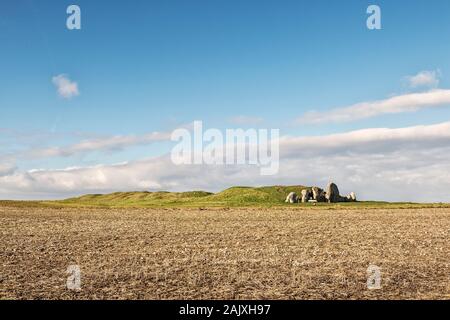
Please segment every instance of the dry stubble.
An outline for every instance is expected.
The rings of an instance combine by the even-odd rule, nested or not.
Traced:
[[[450,209],[299,210],[295,209],[154,209],[32,208],[0,207],[1,252],[0,281],[0,299],[264,299],[412,299],[450,299]],[[382,290],[368,290],[366,285],[368,264],[375,264],[382,269]],[[79,265],[81,270],[81,291],[76,292],[66,289],[67,267],[74,264]]]

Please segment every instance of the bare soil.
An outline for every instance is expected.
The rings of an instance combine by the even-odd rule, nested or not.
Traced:
[[[305,210],[293,208],[283,209],[129,209],[53,208],[0,206],[0,299],[450,299],[450,208],[404,209]],[[66,286],[68,265],[78,265],[81,271],[81,290],[69,290]],[[367,284],[369,264],[381,267],[381,289],[369,291]]]

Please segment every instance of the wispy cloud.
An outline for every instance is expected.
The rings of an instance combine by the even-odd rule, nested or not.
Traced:
[[[441,73],[439,69],[434,71],[423,71],[418,73],[418,74],[411,76],[407,76],[405,79],[409,87],[413,88],[424,87],[431,87],[435,88],[439,85]]]
[[[31,150],[28,154],[33,157],[41,157],[45,158],[50,157],[67,157],[80,154],[84,154],[90,152],[117,151],[138,145],[144,145],[161,141],[169,141],[171,133],[165,132],[154,132],[142,135],[121,135],[84,140],[77,143],[61,147],[54,147]]]
[[[289,184],[325,185],[329,180],[333,180],[339,184],[343,193],[355,191],[361,199],[371,199],[426,202],[437,201],[449,202],[450,176],[450,121],[441,124],[400,128],[376,128],[323,136],[285,137],[281,139],[280,152],[280,171],[278,175],[269,177],[261,176],[258,168],[254,166],[241,166],[173,165],[168,156],[112,165],[101,165],[93,167],[81,167],[58,170],[34,170],[23,172],[16,172],[0,177],[0,198],[5,197],[39,198],[49,196],[62,198],[73,195],[95,192],[104,192],[138,190],[169,190],[176,191],[198,189],[217,191],[233,185],[248,185],[250,180],[252,185]]]
[[[375,117],[386,114],[395,114],[409,112],[414,112],[422,109],[440,106],[450,103],[450,90],[442,89],[435,89],[421,93],[413,93],[395,96],[387,99],[369,102],[364,102],[349,106],[327,110],[322,111],[324,112],[313,111],[305,113],[302,117],[298,118],[295,122],[302,124],[314,124],[333,123],[348,122]]]
[[[10,163],[0,163],[0,177],[4,176],[8,176],[12,174],[16,171],[16,166]],[[0,159],[0,160],[4,161],[1,159]]]
[[[60,74],[60,75],[55,76],[52,78],[52,82],[55,86],[57,89],[58,93],[62,98],[69,99],[73,97],[78,96],[80,93],[78,88],[78,84],[75,82],[70,80],[68,76],[64,74]]]

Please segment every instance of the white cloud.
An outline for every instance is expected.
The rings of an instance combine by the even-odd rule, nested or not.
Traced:
[[[361,199],[372,199],[393,201],[450,202],[448,191],[450,187],[450,121],[442,124],[394,129],[381,128],[364,130],[318,137],[282,137],[280,148],[280,173],[275,176],[261,176],[259,168],[252,166],[212,166],[192,165],[174,166],[168,156],[120,164],[80,168],[69,168],[62,170],[36,170],[25,172],[13,172],[0,178],[0,198],[32,198],[55,197],[62,198],[78,194],[104,192],[139,190],[163,190],[176,191],[202,189],[216,191],[235,185],[255,185],[300,184],[325,186],[330,179],[336,181],[344,194],[354,190]]]
[[[413,93],[395,96],[387,99],[370,102],[364,102],[349,106],[330,110],[326,110],[322,112],[313,111],[305,113],[303,116],[297,119],[297,123],[306,124],[315,124],[330,123],[349,122],[378,116],[386,114],[395,114],[407,112],[414,112],[422,109],[446,105],[450,103],[450,90],[444,89],[435,89],[421,93]]]
[[[439,70],[435,70],[437,71],[423,71],[413,76],[408,76],[407,75],[406,80],[408,84],[411,88],[426,87],[436,87],[439,85],[440,79],[440,74],[441,74]]]
[[[52,79],[52,83],[56,86],[58,93],[62,98],[69,99],[73,97],[77,96],[81,93],[79,93],[78,84],[75,82],[70,80],[67,75],[61,74],[60,75],[54,76]]]
[[[160,132],[154,132],[142,135],[122,135],[85,140],[74,144],[62,147],[53,147],[42,149],[31,150],[28,154],[33,157],[67,157],[79,154],[82,154],[90,152],[105,151],[122,150],[128,147],[139,145],[144,145],[160,141],[170,141],[170,133]]]
[[[450,121],[433,125],[424,125],[402,128],[391,129],[389,128],[377,128],[358,130],[344,133],[334,134],[323,136],[292,137],[286,136],[280,139],[280,149],[283,157],[294,157],[312,155],[316,156],[320,155],[348,153],[349,154],[359,154],[364,153],[381,154],[407,148],[410,151],[417,148],[426,150],[433,148],[450,147]]]

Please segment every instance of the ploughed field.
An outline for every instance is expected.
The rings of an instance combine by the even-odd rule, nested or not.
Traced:
[[[299,207],[259,208],[218,208],[206,209],[184,208],[111,208],[22,206],[3,204],[0,208],[0,299],[273,299],[450,299],[450,208],[336,208],[318,208],[311,210]],[[81,290],[67,289],[67,268],[71,265],[79,266],[81,273]],[[381,289],[369,291],[367,284],[369,264],[381,267]]]

